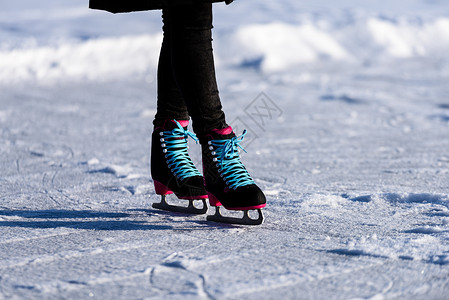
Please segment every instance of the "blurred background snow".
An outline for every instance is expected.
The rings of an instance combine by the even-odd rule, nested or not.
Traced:
[[[281,0],[264,3],[254,0],[238,0],[230,6],[219,4],[214,5],[214,43],[218,68],[250,68],[266,74],[294,72],[304,66],[322,68],[334,63],[341,67],[390,65],[411,59],[424,61],[423,66],[437,65],[442,73],[448,73],[449,43],[449,2],[440,0],[346,1],[303,1]],[[0,14],[0,83],[6,84],[31,80],[44,83],[72,80],[106,80],[134,77],[143,78],[154,75],[162,37],[160,12],[156,11],[114,15],[106,12],[87,9],[87,0],[58,1],[54,0],[36,1],[27,0],[13,1],[2,0]]]

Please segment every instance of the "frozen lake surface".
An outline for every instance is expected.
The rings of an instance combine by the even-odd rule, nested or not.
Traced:
[[[449,293],[449,55],[449,5],[442,1],[390,1],[390,5],[380,5],[375,1],[363,1],[355,8],[350,1],[301,1],[283,0],[264,5],[254,0],[238,1],[230,6],[216,5],[214,36],[221,96],[228,121],[238,132],[248,128],[243,161],[268,198],[264,225],[253,227],[208,223],[205,216],[191,216],[154,210],[150,205],[158,200],[149,173],[150,136],[156,107],[155,68],[161,39],[159,12],[114,15],[86,10],[84,1],[46,1],[39,7],[32,1],[5,5],[0,26],[0,299],[366,299],[445,299]],[[201,165],[199,145],[189,144],[197,167]]]

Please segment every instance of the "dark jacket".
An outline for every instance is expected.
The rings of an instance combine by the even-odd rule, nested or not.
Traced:
[[[125,12],[138,11],[160,9],[170,7],[172,6],[189,5],[201,3],[222,2],[230,3],[234,0],[89,0],[89,8],[96,9],[105,10],[114,13],[121,13]]]

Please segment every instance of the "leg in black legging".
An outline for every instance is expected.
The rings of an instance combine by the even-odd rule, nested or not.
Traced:
[[[169,12],[163,11],[164,26],[163,27],[163,40],[159,58],[157,76],[158,93],[157,112],[154,123],[157,126],[162,125],[166,119],[188,120],[189,116],[183,95],[174,77],[172,63],[172,30],[170,24],[165,20],[168,18]]]
[[[212,26],[212,4],[201,4],[174,8],[163,9],[164,33],[164,39],[159,62],[158,79],[158,112],[155,121],[170,118],[175,115],[185,119],[187,111],[193,120],[193,129],[201,140],[208,131],[226,127],[225,116],[222,110],[215,74],[211,32]]]

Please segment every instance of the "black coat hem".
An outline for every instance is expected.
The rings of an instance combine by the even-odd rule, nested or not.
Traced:
[[[178,6],[198,4],[202,3],[225,2],[228,4],[234,0],[125,0],[89,0],[89,8],[93,9],[104,10],[113,13],[124,13],[136,11],[156,10],[170,7],[174,6]]]

